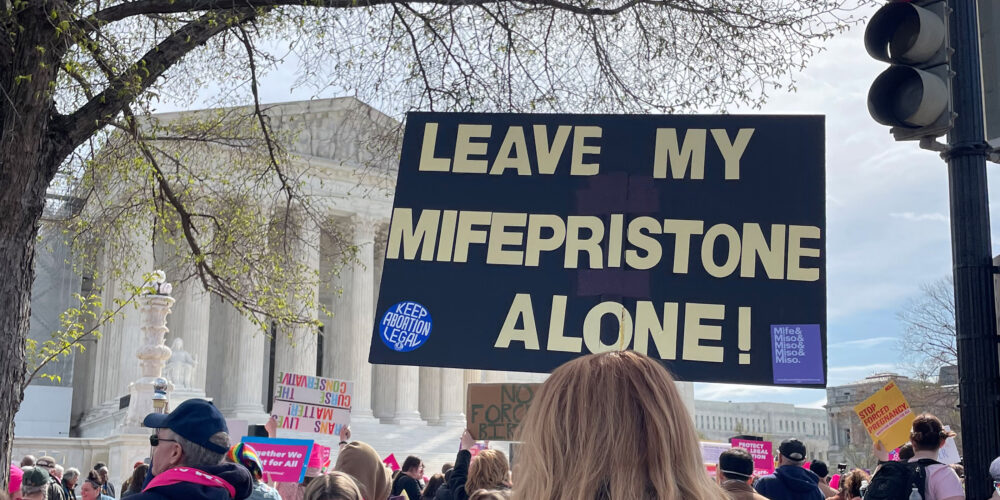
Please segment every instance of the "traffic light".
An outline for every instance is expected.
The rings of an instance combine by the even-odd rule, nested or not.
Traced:
[[[949,8],[945,0],[915,0],[911,1],[893,1],[881,7],[869,21],[864,37],[866,50],[873,58],[892,64],[876,78],[869,91],[868,106],[871,116],[878,122],[892,127],[891,132],[896,140],[919,140],[926,137],[937,137],[946,134],[953,124],[950,57],[952,51],[949,44],[948,23]]]

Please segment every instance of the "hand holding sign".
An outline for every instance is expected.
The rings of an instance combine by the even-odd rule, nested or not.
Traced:
[[[460,450],[464,450],[469,451],[476,444],[476,440],[472,436],[467,428],[463,433],[461,439],[460,446]]]

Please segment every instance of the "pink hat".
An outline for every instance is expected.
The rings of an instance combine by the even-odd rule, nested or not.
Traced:
[[[330,448],[314,442],[309,460],[307,464],[308,468],[322,469],[329,466],[330,462],[331,452]]]
[[[23,476],[23,470],[11,464],[10,471],[9,489],[9,493],[12,494],[20,490],[21,485]]]

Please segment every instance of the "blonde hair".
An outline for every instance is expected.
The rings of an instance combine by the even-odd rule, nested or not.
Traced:
[[[355,479],[351,476],[345,473],[339,472],[334,472],[313,478],[303,493],[303,500],[365,500]]]
[[[702,460],[697,436],[690,416],[669,372],[658,361],[631,351],[619,351],[580,357],[557,368],[539,390],[519,428],[516,440],[521,442],[515,474],[518,479],[512,496],[516,500],[728,500],[726,493],[708,477]]]
[[[505,486],[509,470],[509,463],[504,453],[498,450],[487,449],[480,452],[471,462],[465,487],[467,493],[471,493],[481,489],[497,489]]]
[[[492,490],[480,489],[477,490],[469,496],[469,500],[509,500],[511,497],[510,490]]]

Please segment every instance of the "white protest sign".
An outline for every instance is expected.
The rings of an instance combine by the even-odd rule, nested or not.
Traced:
[[[962,460],[954,437],[949,437],[946,441],[945,445],[939,450],[938,461],[944,464],[957,464]],[[944,428],[947,431],[951,431],[950,426],[945,425]]]
[[[343,427],[350,424],[351,401],[353,392],[353,382],[320,377],[281,372],[277,377],[271,414],[280,429],[285,429],[331,435],[338,435]]]
[[[711,442],[699,442],[703,461],[706,464],[717,464],[721,454],[732,447],[731,443]]]

